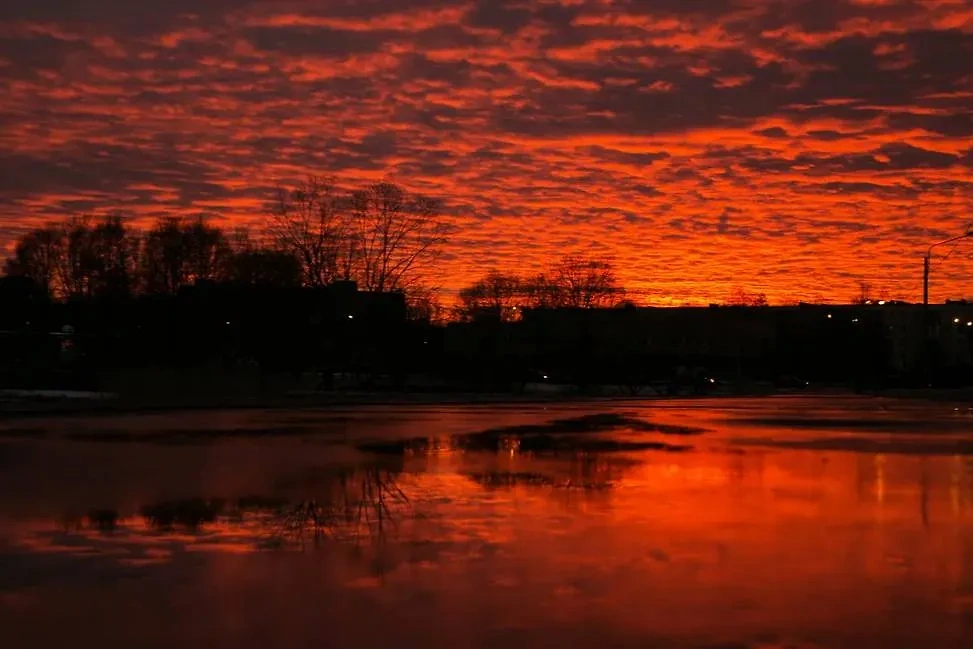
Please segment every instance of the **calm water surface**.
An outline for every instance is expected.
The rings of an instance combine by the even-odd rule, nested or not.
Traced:
[[[369,407],[350,410],[181,413],[0,422],[0,644],[6,647],[689,647],[694,648],[973,647],[973,410],[951,405],[864,399],[778,399],[657,402],[554,406]]]

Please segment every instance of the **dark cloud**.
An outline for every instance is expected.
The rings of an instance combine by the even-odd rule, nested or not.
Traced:
[[[282,53],[294,56],[311,56],[318,55],[340,58],[377,50],[387,40],[395,36],[398,32],[379,30],[366,32],[318,27],[256,27],[244,31],[243,36],[258,50]]]
[[[19,21],[40,21],[66,25],[77,28],[95,28],[114,33],[135,34],[140,35],[162,31],[181,23],[220,20],[229,13],[249,7],[266,0],[149,0],[142,2],[133,2],[129,0],[32,0],[28,2],[0,3],[0,23]]]
[[[901,143],[884,145],[877,150],[878,154],[889,157],[889,165],[897,169],[924,168],[947,168],[956,165],[960,162],[960,157],[949,153],[928,150],[906,144]]]
[[[5,71],[0,68],[0,78],[11,76],[26,78],[32,77],[41,72],[61,71],[71,65],[80,63],[85,59],[89,59],[93,56],[100,59],[99,53],[84,42],[59,38],[48,35],[38,34],[27,36],[0,36],[0,59],[11,62],[11,67]]]
[[[505,32],[517,31],[527,25],[532,17],[532,13],[527,2],[514,2],[507,0],[474,0],[472,11],[467,16],[467,22],[470,26],[475,27],[498,29]]]
[[[386,176],[440,197],[461,227],[444,272],[460,285],[474,268],[505,260],[535,270],[567,250],[608,247],[637,283],[652,275],[639,269],[663,267],[673,276],[691,277],[700,258],[722,275],[779,283],[765,289],[819,295],[831,289],[825,258],[838,263],[861,237],[875,237],[869,251],[877,263],[894,266],[925,236],[973,213],[973,109],[973,35],[965,3],[952,0],[362,0],[88,0],[4,2],[0,11],[0,233],[16,232],[30,219],[123,210],[140,219],[163,211],[223,213],[239,222],[257,218],[271,188],[311,172],[336,173],[352,182]],[[767,276],[743,253],[752,242],[762,242],[761,259],[779,270]]]
[[[763,129],[755,131],[756,134],[766,137],[771,138],[785,138],[791,135],[784,129],[780,127],[770,127],[772,128]]]
[[[102,193],[119,198],[129,192],[132,186],[153,184],[164,178],[178,183],[182,191],[198,197],[227,194],[218,184],[204,182],[207,177],[218,178],[213,169],[203,164],[194,162],[174,152],[161,152],[134,148],[114,147],[99,147],[83,145],[71,151],[62,152],[56,159],[45,157],[11,153],[0,154],[0,167],[6,171],[0,178],[0,195],[17,198],[56,187],[59,193]]]

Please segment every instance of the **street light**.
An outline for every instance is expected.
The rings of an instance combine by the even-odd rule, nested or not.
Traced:
[[[924,258],[923,281],[923,303],[924,307],[928,306],[929,300],[929,285],[930,263],[933,249],[939,246],[958,241],[965,238],[973,237],[973,229],[968,228],[966,232],[962,235],[957,236],[932,244],[928,249]]]

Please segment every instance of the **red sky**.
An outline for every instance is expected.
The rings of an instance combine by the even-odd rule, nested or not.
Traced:
[[[973,0],[85,0],[29,0],[0,6],[0,245],[8,246],[22,229],[71,215],[121,212],[143,220],[159,214],[208,214],[225,223],[259,222],[274,187],[310,172],[337,174],[350,183],[385,177],[440,199],[458,229],[443,257],[438,283],[453,290],[491,269],[536,271],[566,252],[612,255],[624,281],[645,303],[720,302],[736,287],[765,292],[771,300],[850,300],[864,278],[879,297],[920,299],[921,257],[927,243],[960,233],[973,216]],[[933,271],[932,299],[973,295],[973,241]]]

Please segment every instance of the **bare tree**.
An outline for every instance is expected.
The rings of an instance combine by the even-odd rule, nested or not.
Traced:
[[[517,319],[522,308],[602,308],[616,305],[625,292],[618,282],[612,264],[607,260],[595,258],[573,256],[562,259],[549,273],[543,273],[524,279],[494,271],[474,284],[460,291],[459,317],[468,320],[479,314],[488,313],[505,320]]]
[[[562,289],[554,277],[546,274],[538,274],[522,282],[522,289],[525,297],[526,305],[532,308],[547,309],[564,306],[564,299]]]
[[[578,308],[595,308],[611,306],[619,300],[625,292],[618,283],[613,266],[609,261],[592,257],[572,256],[564,259],[555,268],[554,280],[560,290],[563,306]]]
[[[18,276],[28,278],[49,295],[53,295],[57,289],[56,282],[59,264],[64,244],[64,234],[59,226],[49,226],[31,231],[22,236],[17,243],[13,255],[5,264],[4,273],[9,276]]]
[[[220,228],[207,225],[202,217],[182,225],[182,239],[186,259],[184,283],[192,284],[202,281],[214,281],[222,279],[226,273],[226,265],[230,259],[231,250],[225,235]]]
[[[395,184],[384,182],[374,184],[353,194],[352,203],[354,227],[352,232],[353,250],[357,279],[364,290],[383,292],[410,289],[419,279],[420,271],[425,264],[435,258],[448,233],[448,228],[434,202],[423,196],[408,193]]]
[[[262,241],[254,239],[250,229],[245,226],[238,225],[230,228],[225,234],[227,244],[232,254],[234,254],[262,248]]]
[[[174,294],[184,282],[185,257],[183,247],[181,221],[178,217],[163,217],[145,234],[142,249],[142,268],[145,290],[150,293]]]
[[[871,294],[871,284],[864,280],[859,280],[859,293],[853,300],[853,304],[863,305],[871,303],[872,299]]]
[[[120,217],[110,216],[95,225],[88,216],[71,219],[63,227],[64,243],[58,266],[58,281],[61,295],[68,297],[86,298],[110,295],[129,295],[134,288],[135,268],[138,249],[138,239],[129,232]]]
[[[94,276],[97,262],[92,245],[92,226],[89,218],[83,216],[68,220],[63,228],[64,238],[64,245],[58,261],[58,274],[59,293],[65,297],[80,298],[91,297]]]
[[[127,227],[121,217],[109,216],[94,227],[92,234],[92,242],[95,258],[98,260],[95,279],[95,292],[100,295],[121,296],[131,295],[137,289],[137,265],[140,243],[139,236]]]
[[[406,297],[407,313],[408,318],[413,321],[438,322],[446,319],[446,314],[440,298],[439,289],[417,284],[411,287]]]
[[[524,288],[523,283],[517,276],[504,274],[497,271],[492,271],[483,278],[472,285],[461,290],[459,294],[460,302],[460,318],[467,320],[471,320],[482,314],[487,314],[502,320],[516,320],[524,301]]]
[[[523,291],[529,305],[534,308],[602,308],[615,305],[625,292],[618,282],[612,264],[607,260],[589,257],[573,256],[564,259],[557,264],[551,273],[538,275],[524,282]]]
[[[324,286],[337,279],[350,279],[356,257],[345,201],[337,194],[333,178],[310,176],[295,189],[291,191],[279,187],[276,200],[271,210],[273,220],[270,230],[280,248],[294,255],[301,262],[304,284],[308,286]]]
[[[163,217],[145,234],[142,255],[142,267],[145,278],[146,292],[174,294],[182,286],[208,280],[218,280],[224,276],[230,249],[225,237],[219,228],[207,226],[202,218],[188,223],[177,217]]]
[[[237,284],[279,288],[300,286],[302,279],[302,268],[298,259],[289,252],[255,247],[250,249],[236,252],[231,257],[228,267],[228,279]]]
[[[768,306],[768,301],[765,294],[748,292],[741,288],[735,288],[731,294],[727,302],[728,306],[764,307]]]

